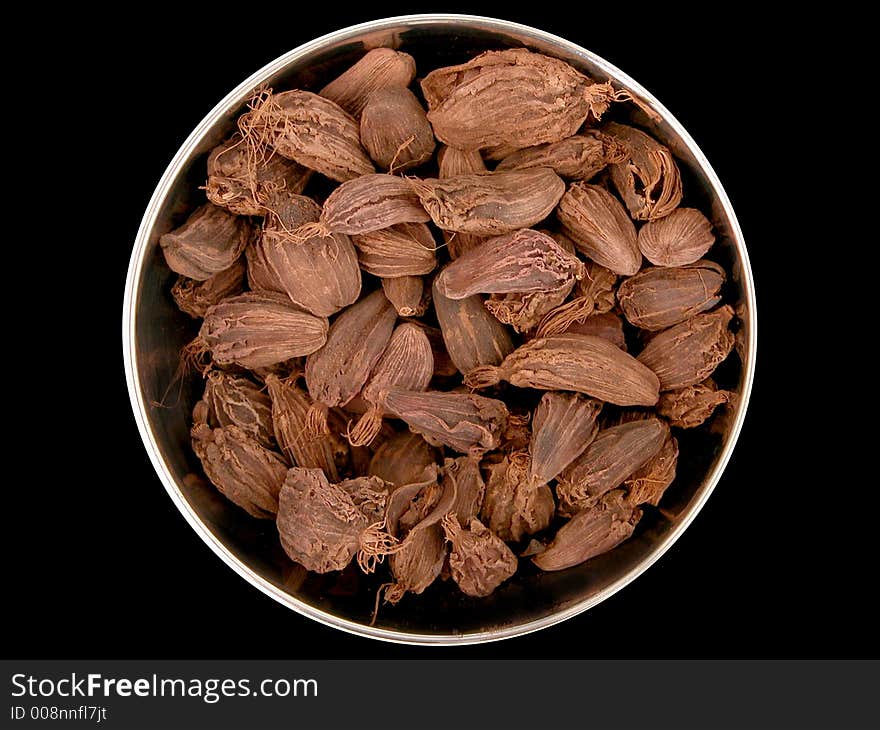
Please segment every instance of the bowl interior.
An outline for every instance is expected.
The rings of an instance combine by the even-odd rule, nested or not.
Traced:
[[[611,116],[645,129],[672,148],[682,171],[686,206],[699,208],[713,220],[718,240],[708,257],[722,263],[730,275],[724,301],[733,304],[740,318],[737,349],[715,374],[720,386],[741,394],[737,408],[719,409],[706,427],[679,433],[680,457],[677,477],[658,510],[648,508],[632,539],[605,555],[565,571],[544,574],[524,560],[518,573],[486,600],[464,597],[451,582],[438,581],[421,596],[408,596],[396,606],[382,605],[373,629],[369,627],[380,578],[362,576],[356,568],[323,576],[311,574],[285,558],[272,523],[253,519],[219,495],[204,479],[189,442],[190,412],[204,385],[194,376],[165,394],[174,377],[180,348],[195,336],[198,324],[178,311],[169,293],[176,276],[165,265],[157,239],[184,221],[189,212],[204,201],[205,163],[208,152],[231,133],[252,89],[261,81],[278,90],[300,88],[315,91],[373,47],[386,46],[408,51],[416,58],[420,78],[433,68],[464,61],[483,50],[522,46],[559,57],[599,80],[611,79],[646,99],[644,90],[607,63],[564,41],[523,27],[485,19],[422,16],[417,19],[393,19],[337,33],[287,54],[234,91],[195,131],[168,170],[145,217],[133,257],[126,314],[129,374],[136,414],[154,463],[184,513],[230,564],[264,590],[295,609],[347,629],[403,640],[451,642],[500,637],[537,628],[581,611],[618,589],[657,557],[688,522],[717,482],[741,423],[751,378],[752,314],[751,281],[745,251],[725,196],[693,143],[664,111],[664,122],[654,123],[631,105],[618,105]]]

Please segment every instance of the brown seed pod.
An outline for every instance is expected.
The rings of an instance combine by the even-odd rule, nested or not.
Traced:
[[[616,198],[601,187],[584,183],[573,183],[559,202],[557,216],[565,231],[582,253],[615,273],[628,276],[636,273],[641,265],[641,255],[639,251],[636,230],[626,211]]]
[[[361,145],[358,123],[336,103],[316,94],[299,89],[273,94],[270,89],[257,92],[249,110],[239,118],[239,130],[250,149],[249,154],[258,159],[265,158],[267,145],[283,156],[339,182],[343,182],[375,171],[374,166]]]
[[[180,310],[194,318],[203,318],[209,308],[224,299],[241,293],[244,289],[246,266],[244,257],[240,257],[229,267],[200,282],[180,275],[171,292],[175,302]]]
[[[439,170],[439,178],[444,179],[471,174],[485,174],[489,172],[478,150],[463,150],[443,145],[437,155]],[[450,257],[454,260],[481,242],[484,238],[478,235],[451,231],[442,231]]]
[[[675,479],[677,463],[679,452],[677,439],[669,434],[660,450],[642,467],[625,480],[623,485],[626,489],[625,501],[633,507],[644,504],[649,504],[656,507],[659,503],[665,491]]]
[[[622,490],[616,490],[603,496],[593,505],[577,514],[559,530],[552,543],[544,550],[531,558],[535,565],[546,571],[556,571],[577,565],[612,549],[631,536],[635,526],[641,517],[641,510],[633,508],[624,502]]]
[[[281,449],[295,466],[321,469],[331,481],[338,482],[348,466],[350,458],[349,446],[345,438],[333,429],[329,433],[313,436],[307,432],[307,418],[312,402],[307,393],[297,386],[294,379],[282,380],[273,374],[265,378],[271,402],[271,412],[274,435]],[[339,423],[339,429],[345,424]]]
[[[658,377],[661,391],[677,390],[698,383],[709,377],[720,363],[729,355],[734,343],[734,336],[728,327],[734,314],[731,306],[725,305],[711,312],[699,314],[684,322],[654,335],[639,355],[637,360],[652,370]]]
[[[507,422],[508,410],[502,401],[467,393],[430,391],[418,392],[390,389],[385,398],[385,409],[406,422],[412,430],[420,434],[432,445],[444,445],[463,453],[477,453],[497,448],[500,442],[500,436]]]
[[[260,216],[265,214],[267,206],[271,207],[271,200],[280,192],[287,194],[300,194],[312,176],[312,171],[280,155],[268,153],[259,159],[251,156],[251,149],[237,133],[231,138],[217,146],[209,155],[207,163],[208,180],[205,188],[207,198],[214,204],[225,208],[234,214],[248,216]]]
[[[288,467],[279,455],[265,448],[235,425],[212,429],[203,423],[197,423],[192,428],[192,441],[193,449],[201,462],[207,477],[225,497],[253,516],[261,519],[272,518],[278,509],[278,495]]]
[[[305,378],[309,393],[315,402],[310,412],[310,432],[314,435],[324,432],[326,428],[324,416],[327,408],[345,405],[360,392],[387,345],[393,331],[396,313],[381,290],[377,290],[342,312],[330,327],[325,346],[306,359]]]
[[[224,300],[207,311],[199,333],[199,342],[210,351],[214,362],[220,365],[236,364],[248,368],[265,367],[314,352],[323,346],[327,338],[328,324],[326,318],[315,316],[298,308],[284,295],[263,292],[243,294]]]
[[[700,211],[690,208],[678,208],[662,219],[648,221],[638,232],[638,244],[641,251],[650,262],[664,267],[681,267],[698,261],[712,246],[715,240],[711,224]]]
[[[718,406],[733,402],[734,395],[731,391],[719,390],[713,380],[710,378],[702,382],[684,387],[678,390],[673,390],[662,394],[657,405],[658,413],[668,419],[671,425],[680,428],[693,428],[702,424],[709,418]]]
[[[345,569],[359,549],[362,535],[375,518],[375,506],[379,503],[384,510],[384,501],[387,495],[387,485],[375,477],[366,477],[337,484],[330,483],[321,470],[295,467],[288,471],[280,492],[277,524],[282,546],[289,557],[311,571],[321,573]],[[365,491],[373,492],[367,500]]]
[[[489,476],[481,513],[482,518],[493,532],[503,540],[516,541],[547,528],[554,514],[555,505],[552,491],[547,485],[531,478],[531,457],[525,452],[516,452],[502,458],[501,462],[489,466]]]
[[[572,180],[590,180],[609,165],[623,162],[628,156],[628,149],[618,140],[597,130],[588,129],[558,142],[539,145],[516,151],[502,159],[496,167],[496,171],[542,167],[550,167],[561,177]]]
[[[597,419],[603,405],[600,401],[575,393],[548,392],[543,395],[534,413],[532,424],[532,436],[529,446],[531,461],[529,475],[532,480],[540,484],[546,484],[556,477],[588,447],[598,433]]]
[[[329,237],[313,236],[304,240],[297,237],[295,232],[307,223],[313,223],[318,220],[321,210],[310,198],[296,195],[287,197],[283,203],[279,203],[266,218],[259,246],[269,267],[284,291],[296,305],[318,316],[328,317],[356,301],[360,293],[362,281],[356,252],[349,238],[342,234],[333,234]]]
[[[360,266],[369,273],[382,278],[392,278],[428,274],[437,266],[436,243],[428,226],[423,223],[401,223],[386,228],[352,236],[352,241],[357,249]]]
[[[725,280],[725,270],[715,262],[699,261],[692,264],[676,268],[650,267],[623,281],[618,289],[617,296],[622,310],[628,321],[637,327],[651,331],[662,330],[684,321],[717,305],[721,301],[720,290]]]
[[[430,221],[430,216],[422,207],[409,182],[399,177],[383,174],[362,175],[337,187],[325,201],[320,221],[316,229],[307,231],[308,235],[338,233],[354,236],[375,231],[404,223],[424,223]]]
[[[433,154],[436,143],[424,109],[414,94],[404,86],[392,86],[373,92],[367,100],[360,117],[360,132],[362,144],[379,167],[393,173],[415,167],[429,160]]]
[[[467,174],[485,174],[489,172],[478,150],[468,150],[442,145],[437,155],[440,179],[444,179]]]
[[[270,449],[275,447],[271,400],[262,387],[246,377],[218,370],[211,370],[208,374],[203,400],[208,404],[210,412],[208,423],[213,427],[237,426],[246,434],[257,441],[263,446]]]
[[[554,291],[526,293],[493,294],[484,303],[486,308],[502,323],[512,326],[514,330],[521,333],[528,332],[536,328],[547,314],[561,304],[570,293],[574,286],[575,282],[571,282]]]
[[[575,285],[576,296],[570,301],[555,307],[544,316],[536,332],[536,337],[545,337],[569,332],[576,333],[579,331],[575,326],[598,314],[609,312],[615,305],[615,290],[617,275],[608,269],[592,261],[588,261],[585,266],[584,275]],[[589,331],[582,334],[591,334]]]
[[[233,266],[248,244],[254,237],[257,230],[249,219],[236,216],[217,206],[207,203],[194,211],[182,226],[160,237],[160,244],[166,263],[172,271],[197,281],[203,281]]]
[[[443,230],[487,236],[495,236],[530,227],[549,216],[565,191],[565,183],[550,168],[535,168],[528,170],[517,170],[486,174],[470,174],[442,179],[429,178],[422,180],[413,178],[409,180],[422,205],[436,225]]]
[[[382,285],[385,295],[393,305],[399,316],[404,317],[421,317],[426,313],[431,301],[431,293],[421,276],[402,276],[390,278],[382,278]]]
[[[382,425],[385,395],[390,388],[397,388],[409,391],[419,391],[426,390],[433,374],[433,358],[430,343],[422,328],[404,322],[395,329],[384,352],[373,370],[368,382],[362,392],[363,397],[370,405],[369,409],[349,431],[348,440],[354,446],[370,445],[377,435]]]
[[[426,468],[437,464],[438,454],[436,449],[427,443],[421,435],[407,431],[393,437],[381,444],[372,457],[368,469],[368,474],[377,476],[395,487],[399,487],[424,480]]]
[[[546,390],[560,390],[580,392],[606,402],[622,405],[653,405],[657,402],[659,387],[657,376],[641,363],[606,340],[598,337],[566,334],[531,340],[514,351],[498,366],[482,366],[469,371],[464,381],[470,388],[484,388],[505,380],[518,387],[528,387]]]
[[[600,118],[612,101],[631,98],[628,94],[616,92],[610,84],[597,84],[563,61],[520,48],[485,52],[463,64],[437,69],[423,79],[421,86],[430,110],[428,116],[437,138],[447,144],[465,149],[478,149],[500,145],[522,148],[544,143],[558,141],[575,134],[590,114],[596,119]]]
[[[455,500],[449,511],[455,514],[462,527],[467,527],[472,519],[476,518],[481,510],[485,493],[485,484],[481,475],[479,458],[475,456],[464,456],[453,459],[445,459],[442,474],[444,485],[447,479],[455,482]]]
[[[394,550],[389,563],[395,582],[385,593],[385,601],[396,604],[407,592],[420,594],[440,575],[447,553],[440,521],[448,512],[455,499],[455,484],[451,483],[445,486],[438,500],[432,499],[419,505],[419,499],[424,493],[424,487],[409,504],[409,514],[405,514],[398,520],[395,535],[401,532],[401,528],[406,531],[405,537]],[[391,504],[386,513],[386,523],[390,526],[395,522]]]
[[[277,274],[268,262],[265,249],[261,244],[261,238],[250,243],[245,250],[245,257],[247,264],[247,278],[249,288],[254,292],[280,293],[287,296],[286,291]]]
[[[627,161],[612,165],[610,169],[612,182],[625,203],[632,217],[637,220],[655,220],[670,214],[680,203],[682,196],[682,184],[679,170],[670,150],[643,132],[630,126],[609,122],[603,130],[617,139],[629,149],[631,155]]]
[[[408,54],[388,48],[376,48],[369,51],[356,63],[320,90],[320,95],[335,102],[346,111],[355,117],[359,116],[369,97],[378,90],[390,87],[408,87],[415,77],[416,67],[414,59]]]
[[[445,516],[441,522],[446,538],[452,545],[449,558],[452,577],[464,594],[476,597],[488,596],[501,584],[516,572],[518,565],[516,557],[507,545],[477,519],[472,519],[467,527],[463,527],[453,513]]]
[[[625,351],[627,348],[624,334],[622,318],[613,312],[607,312],[600,314],[594,314],[585,318],[583,322],[573,322],[565,329],[564,334],[578,334],[596,336],[607,340]]]
[[[571,288],[576,280],[584,276],[584,266],[577,257],[565,251],[550,236],[531,229],[526,229],[488,239],[452,262],[436,277],[434,288],[448,298],[463,299],[478,293],[536,293],[553,292],[563,287]]]
[[[584,452],[560,476],[556,489],[560,514],[570,516],[589,506],[605,493],[620,486],[624,480],[647,463],[661,448],[669,435],[669,427],[661,419],[650,417],[601,430]]]
[[[514,349],[513,342],[505,327],[486,310],[480,297],[474,296],[457,300],[449,299],[437,291],[436,280],[433,289],[433,302],[447,352],[458,371],[465,374],[482,365],[499,365]]]

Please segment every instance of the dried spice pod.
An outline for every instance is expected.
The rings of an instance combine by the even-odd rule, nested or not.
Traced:
[[[492,294],[485,302],[485,306],[500,322],[512,326],[514,330],[521,333],[533,330],[541,323],[547,314],[563,303],[574,287],[575,281],[574,280],[553,291],[525,293]]]
[[[433,154],[436,144],[426,113],[415,95],[406,86],[390,86],[371,93],[362,109],[360,120],[360,133],[362,143],[372,159],[380,168],[394,172],[415,167],[429,160]]]
[[[171,292],[175,302],[179,309],[194,318],[203,318],[209,308],[224,299],[241,293],[244,289],[246,269],[245,257],[239,257],[230,267],[221,271],[202,281],[198,281],[180,276],[172,288]]]
[[[437,138],[447,144],[465,149],[478,149],[500,145],[522,148],[561,140],[576,133],[589,115],[598,120],[613,101],[631,98],[628,94],[615,91],[609,83],[597,84],[562,60],[518,48],[483,53],[463,64],[437,69],[422,79],[421,86],[430,110],[428,116]]]
[[[370,408],[349,431],[348,440],[354,446],[370,445],[381,429],[384,413],[383,406],[386,392],[393,387],[413,392],[426,390],[433,375],[433,356],[429,340],[421,327],[404,322],[395,329],[384,352],[378,361],[362,393],[363,398],[370,404]]]
[[[296,467],[321,469],[332,482],[338,482],[348,466],[350,458],[349,445],[336,429],[331,429],[329,433],[313,436],[307,432],[307,415],[313,403],[306,392],[296,385],[295,379],[283,380],[273,374],[265,378],[271,402],[271,411],[274,434],[280,448]],[[338,423],[340,431],[345,423]]]
[[[455,300],[447,298],[436,289],[436,278],[433,290],[433,302],[447,352],[450,358],[460,372],[466,374],[478,366],[500,364],[514,349],[513,341],[504,326],[486,310],[480,297],[476,296]]]
[[[308,197],[292,195],[278,203],[266,217],[259,246],[276,279],[294,304],[318,316],[327,317],[355,302],[360,294],[362,279],[356,251],[348,237],[342,234],[333,234],[328,237],[317,235],[302,240],[294,233],[306,224],[317,221],[321,211],[320,207]]]
[[[272,518],[278,509],[278,495],[288,467],[279,455],[265,448],[235,425],[212,429],[203,423],[196,422],[192,430],[192,445],[208,478],[225,497],[253,516],[261,519]]]
[[[665,491],[675,479],[679,452],[677,440],[670,432],[659,451],[642,467],[625,480],[623,485],[626,489],[625,501],[633,507],[644,504],[649,504],[656,507],[659,503]]]
[[[440,178],[444,179],[465,174],[485,174],[489,172],[478,150],[469,150],[443,145],[438,152],[437,157]]]
[[[594,503],[599,497],[623,484],[624,480],[646,464],[661,448],[669,435],[669,427],[660,418],[650,417],[602,429],[585,451],[559,477],[556,491],[559,502],[559,514],[572,515]]]
[[[194,211],[182,226],[161,236],[159,241],[166,263],[172,271],[197,281],[203,281],[233,266],[248,244],[254,237],[257,230],[249,219],[233,215],[224,209],[208,203]]]
[[[435,279],[434,288],[448,298],[461,299],[480,293],[536,293],[554,292],[563,287],[571,288],[577,279],[583,277],[584,267],[578,258],[562,249],[551,236],[530,229],[525,229],[489,239],[447,265]]]
[[[343,182],[375,171],[373,164],[360,143],[360,134],[358,122],[333,101],[308,91],[294,90],[274,94],[268,89],[257,93],[248,110],[239,120],[239,130],[251,150],[250,154],[259,157],[266,154],[265,149],[267,145],[283,156],[339,182]]]
[[[491,530],[503,540],[516,541],[546,528],[552,520],[555,510],[555,504],[552,491],[547,485],[531,478],[531,457],[525,452],[516,452],[504,457],[498,464],[489,465],[489,475],[481,515]]]
[[[699,211],[691,208],[678,208],[665,217],[658,220],[650,220],[639,230],[638,237],[639,249],[650,262],[664,267],[680,267],[697,262],[714,244],[715,239],[710,221]]]
[[[507,425],[502,434],[499,452],[503,452],[509,454],[513,452],[526,450],[529,446],[532,434],[529,426],[531,421],[531,414],[528,410],[522,413],[516,412],[512,412],[508,419]],[[497,461],[504,457],[504,453],[497,453]],[[492,455],[488,455],[486,459],[493,459]]]
[[[618,274],[627,276],[635,274],[639,269],[642,261],[635,228],[627,212],[617,199],[602,187],[584,183],[573,183],[559,201],[557,217],[564,228],[564,232],[572,239],[580,251],[597,263]]]
[[[508,411],[504,403],[498,400],[467,393],[430,391],[418,392],[390,389],[385,398],[385,409],[406,422],[412,430],[420,434],[432,445],[444,445],[462,453],[477,453],[497,448],[508,417]]]
[[[205,189],[208,200],[217,205],[225,208],[236,215],[251,216],[263,216],[273,197],[280,191],[290,194],[300,194],[312,176],[312,171],[280,155],[269,153],[256,156],[238,133],[212,150],[207,161],[208,180]]]
[[[406,593],[420,594],[440,576],[447,553],[442,531],[439,525],[435,524],[424,529],[412,531],[400,545],[400,549],[391,554],[389,564],[395,581],[384,593],[385,601],[394,604],[400,601]]]
[[[409,182],[399,177],[385,174],[371,174],[361,176],[337,187],[328,197],[324,204],[320,221],[316,229],[307,231],[309,235],[339,233],[353,236],[379,230],[403,223],[425,223],[432,219],[421,205]]]
[[[439,178],[443,179],[470,174],[485,174],[489,172],[478,150],[463,150],[443,145],[437,155],[439,170]],[[482,236],[473,234],[450,231],[442,231],[450,257],[454,260],[477,245],[483,240]]]
[[[373,503],[382,501],[385,490],[381,480],[374,478],[372,498],[367,501],[367,513],[355,503],[355,497],[341,484],[330,483],[322,470],[294,467],[288,471],[280,491],[277,524],[282,546],[289,557],[309,570],[319,573],[345,569],[360,547],[361,536],[371,523],[374,513]]]
[[[399,316],[404,317],[422,317],[426,312],[431,302],[431,293],[421,276],[401,276],[382,279],[382,287],[385,295],[393,305]]]
[[[438,452],[418,434],[407,431],[393,437],[381,444],[372,457],[367,474],[377,476],[395,487],[399,487],[421,481],[424,477],[426,469],[437,464]]]
[[[416,63],[411,55],[388,48],[376,48],[367,52],[361,59],[335,79],[321,89],[320,95],[335,102],[346,111],[355,117],[359,116],[369,97],[376,91],[390,87],[408,87],[415,77]]]
[[[588,447],[598,433],[598,416],[604,406],[601,402],[576,393],[548,392],[543,395],[532,420],[532,436],[529,446],[531,461],[529,475],[532,480],[540,484],[546,484],[555,478]]]
[[[446,538],[452,545],[449,558],[452,577],[464,594],[476,597],[488,596],[501,584],[516,572],[518,565],[517,558],[506,544],[477,519],[472,519],[467,527],[463,527],[453,513],[445,516],[441,522]]]
[[[242,294],[225,300],[207,310],[198,338],[201,345],[209,349],[214,362],[220,365],[236,364],[249,369],[269,366],[292,358],[313,353],[325,344],[328,333],[328,323],[326,318],[315,316],[298,308],[284,295],[263,292]]]
[[[617,295],[620,306],[628,321],[637,327],[651,331],[658,331],[673,326],[717,305],[721,299],[720,290],[725,280],[725,270],[718,264],[707,260],[676,268],[650,267],[623,281],[618,289]]]
[[[682,196],[682,184],[679,170],[670,150],[643,132],[630,126],[609,122],[603,130],[617,139],[630,150],[629,160],[610,166],[611,180],[635,220],[655,220],[670,214],[680,203]]]
[[[728,327],[734,313],[730,306],[726,305],[711,312],[699,314],[684,322],[654,335],[639,355],[638,360],[652,370],[658,376],[661,391],[676,390],[699,383],[709,377],[720,363],[729,355],[734,343],[734,336]]]
[[[247,264],[247,277],[249,288],[254,292],[261,292],[278,293],[286,295],[286,291],[276,272],[270,265],[267,259],[265,249],[261,244],[261,238],[249,243],[245,250],[245,257]]]
[[[539,145],[516,151],[502,159],[496,167],[496,171],[542,167],[550,167],[561,177],[572,180],[588,181],[609,165],[623,162],[628,158],[629,152],[627,147],[615,138],[597,130],[589,129],[557,142]]]
[[[416,319],[407,320],[421,327],[425,332],[431,344],[435,367],[434,376],[440,378],[447,378],[457,375],[459,371],[453,362],[447,350],[442,331],[438,328],[425,324],[422,320]],[[425,300],[432,301],[431,291],[426,290],[425,295]]]
[[[481,475],[479,458],[474,456],[464,456],[453,459],[446,459],[442,471],[444,481],[451,480],[455,482],[455,499],[448,512],[454,513],[462,527],[467,527],[472,519],[476,518],[481,510],[485,493],[485,484]]]
[[[211,370],[208,374],[203,400],[208,404],[211,417],[208,423],[213,427],[237,426],[245,433],[265,447],[271,449],[275,447],[274,431],[272,417],[272,402],[262,387],[246,377],[218,370]]]
[[[352,241],[357,249],[360,266],[369,273],[382,278],[390,278],[428,274],[437,266],[436,243],[428,226],[423,223],[401,223],[386,228],[352,236]]]
[[[486,174],[467,174],[441,179],[430,178],[422,180],[414,178],[409,180],[422,205],[436,225],[443,230],[487,236],[495,236],[530,227],[547,217],[554,209],[565,191],[565,183],[550,168],[536,168],[528,170],[517,170]]]
[[[593,261],[589,261],[585,264],[584,275],[575,285],[576,296],[570,301],[560,305],[546,314],[536,332],[536,336],[543,337],[571,332],[579,332],[573,326],[584,322],[590,317],[611,311],[615,304],[615,288],[618,277],[615,273]],[[582,334],[591,334],[589,331]]]
[[[385,594],[385,601],[396,604],[407,592],[417,594],[421,593],[439,576],[446,558],[447,551],[440,522],[448,512],[455,499],[455,483],[445,485],[440,498],[429,513],[412,526],[399,546],[391,556],[389,563],[395,583],[389,587]],[[386,516],[386,521],[391,522],[391,516]],[[421,514],[423,510],[415,510]]]
[[[594,314],[585,318],[582,322],[573,322],[567,326],[564,333],[596,336],[607,340],[625,351],[627,347],[624,332],[622,318],[613,312],[608,312],[600,314]]]
[[[345,405],[360,392],[385,349],[393,332],[396,313],[380,289],[363,298],[340,314],[329,329],[325,345],[306,359],[305,378],[309,393],[315,402],[310,411],[310,432],[314,435],[326,431],[326,408]]]
[[[580,392],[616,405],[654,405],[658,400],[659,386],[657,376],[640,362],[606,340],[594,336],[566,334],[531,340],[506,357],[500,366],[481,366],[470,371],[465,377],[465,383],[472,388],[485,388],[505,380],[518,387],[529,387],[544,390],[559,390]]]
[[[718,406],[733,402],[734,395],[731,391],[719,390],[714,381],[710,378],[702,382],[684,387],[678,390],[673,390],[662,394],[657,405],[658,413],[669,420],[670,425],[681,428],[694,428],[704,423],[712,414]]]
[[[544,550],[531,559],[543,571],[562,570],[584,562],[610,550],[629,538],[641,516],[641,510],[635,509],[624,501],[622,490],[615,490],[604,495],[594,504],[577,514],[559,530],[551,544]]]

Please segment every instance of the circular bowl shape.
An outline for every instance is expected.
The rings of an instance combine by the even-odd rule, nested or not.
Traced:
[[[746,250],[732,207],[714,171],[687,132],[645,89],[606,61],[570,42],[532,28],[495,19],[455,15],[422,15],[385,19],[341,30],[299,47],[264,67],[223,99],[187,138],[164,174],[146,210],[132,253],[124,300],[123,341],[127,381],[137,424],[155,469],[178,508],[202,539],[243,578],[276,600],[306,616],[349,632],[392,641],[427,644],[465,644],[501,639],[541,629],[577,615],[615,593],[654,563],[675,541],[699,511],[718,482],[734,446],[744,418],[753,377],[756,337],[754,288]],[[189,442],[189,418],[202,386],[197,376],[184,383],[178,407],[155,407],[174,378],[180,348],[194,337],[198,324],[177,310],[169,293],[175,275],[166,267],[158,245],[159,236],[179,225],[204,200],[205,162],[210,150],[229,135],[254,88],[264,83],[278,90],[297,88],[316,90],[357,60],[366,50],[381,46],[399,48],[415,56],[421,77],[434,68],[463,62],[481,51],[523,46],[564,60],[598,80],[610,80],[645,101],[663,120],[656,124],[631,104],[617,106],[610,118],[628,119],[672,148],[682,172],[686,205],[702,210],[713,222],[718,240],[708,256],[725,266],[729,274],[724,300],[734,306],[739,320],[737,349],[715,373],[720,385],[738,393],[735,407],[719,410],[707,426],[679,433],[682,458],[677,479],[664,496],[662,511],[647,509],[632,538],[607,554],[561,572],[542,573],[525,559],[516,575],[486,599],[472,599],[460,593],[451,581],[437,581],[426,592],[380,608],[375,625],[370,625],[379,578],[361,576],[355,570],[323,575],[309,574],[284,555],[272,521],[256,520],[224,498],[205,480]]]

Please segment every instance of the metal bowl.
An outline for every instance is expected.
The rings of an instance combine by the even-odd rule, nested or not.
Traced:
[[[734,212],[717,176],[691,137],[649,92],[611,64],[573,43],[530,27],[494,19],[457,15],[422,15],[390,18],[351,27],[309,42],[273,61],[241,84],[216,106],[187,138],[164,174],[146,210],[134,246],[126,286],[123,314],[123,346],[127,380],[134,414],[147,451],[164,486],[187,521],[216,554],[245,579],[271,597],[305,616],[345,631],[391,641],[426,644],[463,644],[495,640],[532,632],[580,614],[618,591],[652,565],[677,539],[699,511],[718,482],[736,442],[747,407],[755,363],[755,294],[746,248]],[[710,215],[719,239],[709,255],[725,266],[731,275],[724,298],[735,306],[739,320],[737,351],[715,373],[721,385],[738,393],[735,407],[719,410],[708,426],[682,433],[678,478],[665,495],[661,510],[648,510],[631,539],[609,553],[568,570],[543,574],[525,561],[516,576],[485,600],[468,598],[441,580],[420,596],[407,596],[400,604],[381,608],[375,625],[370,625],[378,579],[361,577],[355,570],[323,576],[309,574],[283,556],[272,522],[255,520],[221,497],[203,478],[189,441],[189,415],[200,386],[195,378],[185,383],[176,407],[156,407],[174,377],[180,348],[195,335],[196,324],[177,310],[168,292],[175,277],[166,266],[158,247],[159,236],[180,224],[203,199],[206,154],[228,136],[254,87],[264,83],[276,88],[318,89],[371,48],[381,46],[400,48],[415,55],[422,76],[431,68],[461,62],[484,50],[522,46],[563,59],[598,80],[611,80],[648,103],[664,121],[654,124],[642,112],[625,112],[633,123],[649,131],[673,150],[681,167],[687,204]]]

